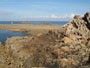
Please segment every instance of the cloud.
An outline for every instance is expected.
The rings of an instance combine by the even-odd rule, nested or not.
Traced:
[[[68,19],[66,18],[71,19],[76,15],[72,13],[70,14],[66,14],[62,16],[57,17],[59,18],[64,19]]]
[[[68,21],[72,19],[73,19],[73,18],[75,14],[71,13],[72,14],[67,14],[60,16],[53,14],[45,16],[31,16],[33,17],[29,16],[26,16],[21,18],[20,20],[30,20],[41,21],[45,21],[43,20],[48,21]]]
[[[75,14],[71,13],[72,14],[68,14],[62,15],[63,16],[53,14],[49,15],[48,14],[44,16],[45,15],[39,16],[31,16],[21,13],[17,11],[4,10],[0,10],[0,20],[5,20],[3,21],[8,20],[6,21],[10,20],[8,21],[13,20],[69,20],[73,18]],[[26,16],[25,17],[25,15],[26,15]]]
[[[52,13],[51,18],[59,18],[59,16],[57,16],[53,14]]]
[[[72,13],[70,16],[70,18],[72,18],[76,15]]]
[[[62,16],[57,16],[59,15],[51,14],[53,15],[42,16],[38,16],[34,17],[36,16],[32,17],[28,17],[26,16],[22,18],[47,18],[58,19],[56,18],[61,19],[70,18],[71,19],[76,15],[74,14],[66,14]]]
[[[18,19],[18,15],[17,12],[9,10],[0,10],[0,21],[6,21],[17,20]]]

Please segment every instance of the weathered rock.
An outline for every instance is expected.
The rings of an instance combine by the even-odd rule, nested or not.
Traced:
[[[90,12],[88,12],[84,15],[85,21],[88,21],[86,22],[90,24]]]
[[[65,29],[67,35],[72,34],[74,34],[80,36],[87,36],[85,37],[90,36],[89,32],[90,32],[87,27],[86,24],[87,23],[83,20],[74,20],[72,21],[67,25],[64,27],[66,27],[66,31]]]
[[[82,19],[81,17],[76,15],[74,18],[76,18],[69,23],[63,26],[64,29],[65,27],[65,32],[64,32],[66,36],[67,38],[68,36],[68,39],[64,39],[65,37],[61,40],[65,41],[67,41],[63,43],[63,45],[66,45],[64,47],[68,45],[70,45],[67,47],[71,47],[69,49],[71,50],[69,51],[70,53],[72,55],[69,55],[69,53],[66,55],[65,56],[65,51],[62,56],[63,56],[64,54],[64,59],[61,59],[60,63],[61,61],[61,65],[62,67],[60,68],[65,68],[63,67],[68,68],[78,68],[76,67],[80,68],[78,67],[82,68],[80,67],[86,67],[87,66],[87,68],[89,68],[89,65],[83,66],[88,62],[88,61],[90,57],[89,56],[90,51],[89,50],[89,44],[90,30],[89,28],[90,24],[89,23],[90,21],[89,16],[90,18],[90,13],[86,13],[84,17]],[[69,60],[70,59],[74,61],[72,63],[69,63],[68,59]],[[66,43],[68,40],[69,44],[67,43]],[[72,41],[72,43],[69,42]],[[70,56],[72,57],[71,59]],[[69,56],[68,58],[68,54]],[[87,51],[89,52],[86,52]],[[66,59],[65,57],[66,56]],[[73,63],[74,62],[74,65]]]
[[[90,31],[90,12],[88,12],[84,15],[84,20],[87,22],[87,26]]]
[[[72,44],[78,43],[76,42],[80,43],[85,44],[86,46],[88,37],[90,37],[90,30],[88,29],[87,22],[83,19],[77,18],[79,19],[72,20],[71,22],[64,26],[65,30],[65,34],[71,39],[72,39],[74,43]]]
[[[87,44],[87,45],[90,49],[90,40]]]
[[[83,18],[79,15],[75,15],[74,18],[75,19],[81,19]]]
[[[80,44],[78,45],[78,44],[77,45],[68,45],[67,47],[66,46],[61,46],[61,49],[59,48],[61,53],[63,51],[65,53],[59,54],[60,66],[59,67],[61,67],[61,68],[77,68],[78,67],[78,68],[86,64],[89,59],[89,53],[90,53],[89,49],[87,47],[83,47],[83,45]],[[67,48],[68,47],[68,48]]]
[[[73,42],[73,40],[67,37],[65,37],[61,40],[65,43],[63,44],[71,45]]]

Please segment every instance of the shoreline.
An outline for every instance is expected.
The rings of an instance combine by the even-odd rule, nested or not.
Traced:
[[[35,35],[39,34],[39,33],[43,34],[48,32],[50,30],[55,31],[53,30],[57,31],[55,30],[60,30],[61,28],[61,26],[59,25],[38,25],[24,24],[0,24],[0,30],[7,30],[17,32],[22,32],[23,34],[23,32],[28,34]]]

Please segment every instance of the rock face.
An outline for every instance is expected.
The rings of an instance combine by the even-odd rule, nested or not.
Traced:
[[[90,12],[87,12],[84,16],[84,20],[87,22],[87,26],[89,29],[90,31]]]
[[[62,62],[61,66],[64,65],[62,68],[65,68],[63,67],[68,68],[78,68],[76,67],[80,68],[87,67],[87,68],[90,66],[85,65],[87,66],[83,66],[88,63],[88,60],[90,65],[89,57],[90,59],[89,55],[90,51],[89,47],[90,49],[89,45],[90,47],[89,43],[90,39],[90,27],[89,29],[90,23],[89,25],[90,19],[89,20],[90,17],[90,13],[89,12],[85,14],[84,17],[77,16],[73,17],[76,18],[69,23],[63,26],[63,27],[65,30],[64,34],[67,36],[63,38],[66,38],[64,40],[62,39],[63,40],[61,45],[64,44],[62,45],[69,46],[67,47],[71,50],[69,52],[73,53],[71,54],[71,58],[70,56],[69,54],[67,55],[65,55],[70,57],[67,57],[67,60],[64,56],[64,60],[62,59],[63,62]],[[70,61],[68,60],[71,59]]]
[[[78,43],[82,43],[86,44],[88,39],[90,36],[90,31],[86,24],[87,23],[83,20],[76,19],[70,22],[70,23],[65,26],[64,25],[65,30],[65,34],[75,42],[74,44],[78,42]]]
[[[53,68],[89,68],[90,66],[90,26],[89,28],[90,24],[90,14],[89,12],[85,14],[84,17],[76,16],[74,20],[73,20],[69,23],[63,26],[62,25],[62,30],[58,31],[50,31],[46,34],[40,34],[34,37],[15,37],[11,38],[6,41],[6,49],[11,55],[12,56],[15,58],[17,63],[14,64],[17,65],[18,65],[17,68],[21,68],[19,66],[20,66],[24,68],[40,67]]]
[[[84,18],[87,22],[88,23],[90,24],[90,12],[87,12],[84,17]]]

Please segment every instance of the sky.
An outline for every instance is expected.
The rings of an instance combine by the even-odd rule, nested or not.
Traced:
[[[90,10],[90,0],[0,0],[0,21],[9,21],[16,20],[14,21],[19,20],[53,20],[57,21],[60,20],[60,21],[64,20],[64,21],[72,19],[74,15],[79,14],[82,16],[87,12],[89,12]]]

